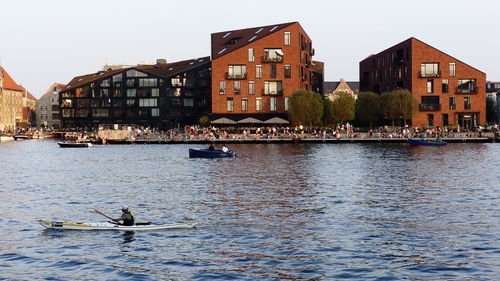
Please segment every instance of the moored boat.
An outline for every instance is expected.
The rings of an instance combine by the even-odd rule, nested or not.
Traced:
[[[159,230],[170,229],[184,229],[195,228],[198,222],[194,221],[178,223],[168,224],[155,224],[143,223],[130,226],[126,226],[114,223],[108,222],[66,222],[46,220],[38,220],[39,223],[44,227],[48,229],[73,230],[109,230],[132,231]]]
[[[230,150],[226,152],[225,152],[221,150],[199,149],[189,149],[189,157],[192,158],[225,158],[236,157],[236,153],[234,151]]]
[[[430,146],[443,146],[447,144],[447,143],[441,140],[430,140],[420,139],[422,140],[414,139],[408,139],[408,143],[411,145],[415,146],[419,145]]]
[[[77,147],[92,147],[93,145],[92,143],[88,142],[58,142],[59,146],[62,147],[66,148]]]

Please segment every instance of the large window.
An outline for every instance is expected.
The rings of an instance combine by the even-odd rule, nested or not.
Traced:
[[[256,75],[255,73],[256,78],[262,78],[262,66],[260,65],[256,65]]]
[[[476,93],[476,79],[459,79],[458,82],[458,93]]]
[[[464,109],[466,110],[470,110],[471,108],[471,96],[464,96]]]
[[[434,93],[434,80],[430,79],[431,80],[427,80],[427,93]]]
[[[234,93],[235,95],[239,95],[241,92],[241,81],[234,81]]]
[[[248,98],[242,98],[241,103],[241,110],[244,111],[248,111]]]
[[[449,99],[449,109],[451,110],[455,110],[456,108],[456,97],[454,96],[450,96]]]
[[[264,86],[264,95],[282,95],[282,82],[280,81],[265,81]]]
[[[249,81],[248,84],[248,94],[250,95],[254,95],[255,93],[255,81]]]
[[[156,107],[157,105],[157,99],[155,98],[143,98],[139,99],[139,106],[142,107]]]
[[[282,49],[281,49],[275,48],[277,49],[264,49],[264,59],[263,57],[264,62],[282,62],[283,60],[283,54]]]
[[[456,76],[456,63],[450,63],[449,66],[449,76],[453,77]]]
[[[249,48],[248,51],[248,61],[250,62],[254,62],[255,60],[254,50],[253,48]]]
[[[285,64],[284,67],[284,77],[287,78],[291,78],[291,65],[289,64]]]
[[[256,107],[256,111],[262,111],[262,98],[258,97],[260,98],[256,98],[256,104],[255,102]]]
[[[449,89],[448,79],[442,79],[442,93],[448,93]]]
[[[276,111],[277,109],[277,97],[271,97],[270,100],[270,111]]]
[[[291,45],[291,33],[289,32],[284,32],[284,45],[288,46]]]
[[[140,79],[139,80],[139,87],[156,87],[157,85],[157,79],[153,78],[142,78]]]
[[[234,111],[234,102],[233,98],[227,98],[226,107],[227,107],[227,111],[230,112]]]
[[[219,93],[222,95],[226,93],[226,81],[220,81],[219,86]]]
[[[171,85],[174,87],[180,87],[184,86],[186,79],[187,78],[179,77],[174,77],[176,78],[171,78]]]
[[[245,79],[246,77],[246,65],[229,65],[228,68],[228,74],[227,79]]]
[[[147,77],[147,74],[143,73],[144,72],[140,72],[134,69],[133,69],[126,71],[126,76],[129,77]]]
[[[421,66],[421,74],[420,72],[421,77],[438,77],[440,74],[439,67],[439,63],[422,63]]]

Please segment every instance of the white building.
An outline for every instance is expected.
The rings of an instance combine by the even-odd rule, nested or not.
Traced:
[[[37,128],[58,129],[61,127],[61,122],[59,114],[59,92],[66,86],[58,83],[53,83],[48,89],[45,93],[37,102],[36,106],[36,110]]]

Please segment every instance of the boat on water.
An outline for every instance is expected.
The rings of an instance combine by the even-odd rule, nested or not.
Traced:
[[[161,230],[172,229],[186,229],[195,228],[198,223],[197,221],[183,222],[182,223],[164,224],[138,223],[134,225],[130,226],[121,225],[116,223],[106,222],[66,222],[46,220],[38,220],[38,222],[44,227],[48,229],[71,230],[108,230],[131,231]]]
[[[77,148],[84,147],[92,147],[93,145],[92,143],[88,142],[58,142],[59,146],[64,148],[68,148],[77,147]]]
[[[236,153],[234,151],[230,150],[226,152],[222,150],[218,150],[214,149],[215,150],[205,149],[189,149],[189,157],[192,158],[227,158],[236,157]]]
[[[423,145],[424,146],[443,146],[447,144],[446,142],[439,140],[428,140],[420,139],[422,140],[414,139],[408,139],[408,143],[413,146]]]
[[[27,135],[15,135],[13,136],[14,140],[24,140],[29,139],[29,136]]]

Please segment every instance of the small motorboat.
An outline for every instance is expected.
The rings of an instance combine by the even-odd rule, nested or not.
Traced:
[[[447,144],[447,143],[441,140],[432,140],[420,139],[422,140],[414,139],[408,139],[408,143],[413,146],[423,145],[424,146],[443,146]]]
[[[16,140],[24,140],[29,139],[29,136],[25,135],[15,135],[13,136],[14,140],[18,141]]]
[[[121,225],[116,223],[108,222],[66,222],[46,220],[38,220],[38,222],[44,227],[48,229],[73,230],[108,230],[131,231],[158,230],[171,229],[184,229],[195,228],[198,223],[197,221],[183,222],[182,223],[164,224],[138,223],[134,225],[130,226]]]
[[[230,150],[226,152],[222,150],[218,150],[216,149],[212,150],[208,149],[189,149],[189,157],[192,158],[227,158],[236,157],[236,153],[234,151]]]
[[[88,147],[92,147],[93,145],[92,143],[88,142],[58,142],[59,146],[63,148],[77,148]]]

